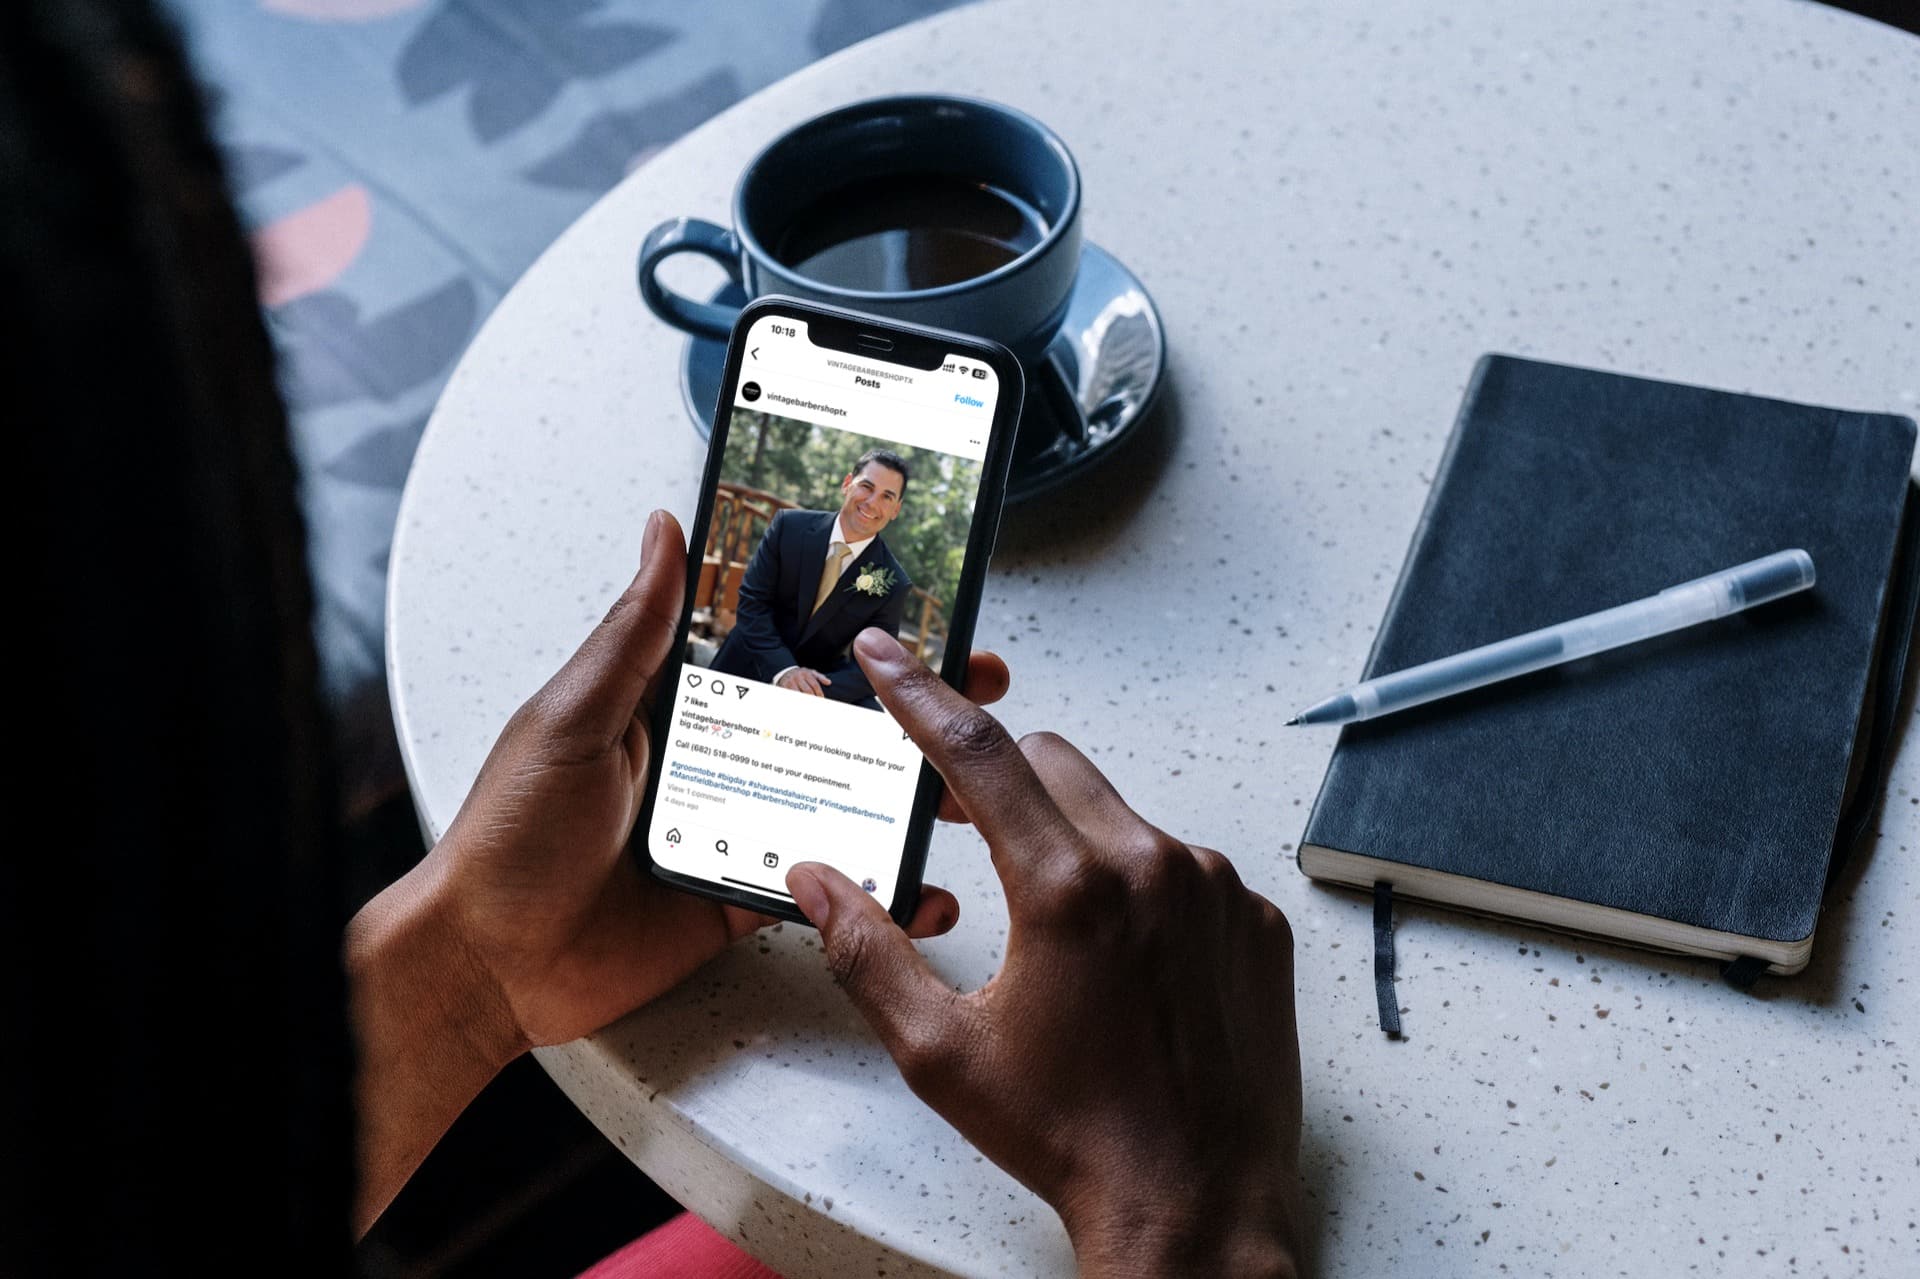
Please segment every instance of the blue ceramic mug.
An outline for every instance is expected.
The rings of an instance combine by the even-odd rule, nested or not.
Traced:
[[[645,237],[638,261],[639,290],[646,304],[658,317],[690,334],[725,341],[739,309],[673,293],[657,280],[658,264],[676,253],[696,253],[718,262],[748,298],[775,293],[991,338],[1030,362],[1041,355],[1066,313],[1080,257],[1080,188],[1077,167],[1060,138],[1035,120],[1006,106],[960,97],[915,95],[856,103],[807,121],[773,141],[746,167],[733,196],[733,230],[694,218],[675,218],[656,227]]]

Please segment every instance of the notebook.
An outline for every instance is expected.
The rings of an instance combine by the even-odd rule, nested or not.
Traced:
[[[1883,770],[1915,608],[1915,519],[1905,518],[1917,428],[1909,418],[1796,404],[1491,354],[1478,362],[1363,674],[1368,678],[1635,599],[1779,549],[1806,548],[1818,573],[1812,590],[1743,613],[1343,729],[1302,838],[1297,863],[1311,877],[1598,936],[1656,949],[1723,958],[1790,974],[1806,966],[1828,870],[1866,824]]]

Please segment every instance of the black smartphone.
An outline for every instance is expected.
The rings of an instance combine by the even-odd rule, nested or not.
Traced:
[[[852,654],[852,639],[868,626],[887,630],[951,684],[961,687],[1000,514],[1024,388],[1016,358],[998,343],[770,296],[745,307],[732,331],[690,543],[687,602],[654,711],[648,788],[635,835],[653,874],[673,887],[804,923],[783,884],[787,868],[800,861],[827,862],[870,891],[904,925],[916,907],[942,781],[880,702]]]

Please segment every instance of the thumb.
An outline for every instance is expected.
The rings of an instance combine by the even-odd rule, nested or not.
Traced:
[[[686,558],[680,526],[670,513],[655,510],[646,526],[640,570],[610,611],[551,682],[548,691],[580,726],[600,735],[615,737],[624,732],[672,647],[686,590]]]
[[[954,1040],[956,1004],[953,991],[937,977],[910,940],[874,897],[836,870],[822,863],[798,863],[789,871],[785,882],[797,905],[820,932],[830,971],[899,1065],[909,1084],[917,1088]]]

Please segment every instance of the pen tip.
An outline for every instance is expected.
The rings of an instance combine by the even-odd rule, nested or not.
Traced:
[[[1296,716],[1290,719],[1282,726],[1293,726],[1297,725],[1301,722],[1300,717]]]

